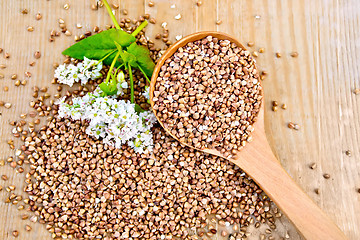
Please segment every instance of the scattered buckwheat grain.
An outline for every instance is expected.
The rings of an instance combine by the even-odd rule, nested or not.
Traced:
[[[42,15],[39,13],[37,13],[35,17],[37,19],[35,20],[39,20],[42,19]]]
[[[29,225],[25,225],[25,230],[28,232],[32,230],[32,227]]]
[[[316,169],[317,168],[317,164],[316,163],[312,163],[310,166],[311,169]]]
[[[12,233],[13,236],[17,238],[19,236],[19,232],[16,230],[15,229]]]
[[[298,55],[298,52],[293,52],[290,54],[292,58],[293,56],[294,58],[298,57],[299,53]]]
[[[330,174],[326,173],[324,175],[323,173],[323,177],[326,179],[329,179],[330,178]]]
[[[247,45],[249,47],[253,47],[254,46],[254,42],[248,42]]]

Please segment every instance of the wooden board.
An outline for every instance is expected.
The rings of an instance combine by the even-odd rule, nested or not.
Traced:
[[[157,19],[157,26],[149,26],[147,33],[150,37],[159,31],[161,22],[168,22],[172,42],[177,35],[184,35],[203,30],[219,30],[235,36],[244,44],[250,41],[256,43],[252,50],[264,47],[266,51],[257,58],[259,69],[266,70],[268,75],[264,82],[266,101],[265,111],[267,136],[275,153],[287,171],[299,184],[341,228],[350,239],[356,240],[360,238],[360,195],[357,191],[360,186],[360,95],[354,95],[353,90],[360,87],[360,35],[358,31],[360,24],[360,2],[356,0],[297,0],[202,0],[202,6],[197,7],[194,0],[154,0],[155,6],[150,8],[145,0],[112,0],[122,9],[126,8],[129,12],[129,17],[133,18],[148,12]],[[79,0],[75,1],[55,0],[48,1],[36,0],[0,1],[0,48],[12,55],[6,60],[1,53],[0,64],[7,64],[7,69],[0,69],[0,73],[5,75],[5,79],[0,79],[0,100],[14,104],[10,109],[0,108],[0,161],[14,155],[14,150],[10,150],[6,142],[11,138],[9,121],[17,120],[21,114],[29,111],[28,103],[31,98],[31,86],[49,86],[53,73],[52,63],[61,63],[63,58],[60,52],[73,42],[74,35],[91,29],[96,25],[103,27],[111,22],[104,9],[93,11],[90,6],[96,1]],[[52,239],[43,225],[21,220],[21,214],[26,213],[4,202],[7,193],[4,189],[0,194],[0,239],[13,239],[11,232],[16,229],[20,231],[19,239]],[[5,187],[12,184],[17,186],[16,192],[21,193],[24,177],[7,166],[0,167],[0,175],[5,174],[9,176],[9,181],[0,180],[0,186]],[[63,35],[51,44],[48,40],[50,31],[54,29],[59,30],[58,18],[63,18],[73,36],[67,37]],[[290,239],[300,239],[293,227],[285,218],[278,225],[277,234],[282,237],[285,231],[289,231]],[[287,104],[287,110],[270,111],[272,100]],[[13,74],[17,74],[21,80],[28,79],[28,85],[16,87],[10,77]],[[290,120],[302,126],[299,132],[286,127]],[[34,230],[25,234],[24,225],[29,223]],[[43,56],[36,61],[33,55],[35,51],[40,51]],[[35,15],[39,11],[44,17],[36,22]],[[291,51],[297,51],[299,55],[296,59],[290,56]],[[31,78],[25,78],[25,70],[33,73]],[[30,12],[26,15],[21,14],[22,8],[27,8]],[[315,161],[317,168],[313,170],[308,166]],[[62,8],[66,2],[70,4],[69,11]],[[83,29],[76,29],[76,23],[82,23]],[[275,58],[275,52],[281,52],[282,58]],[[29,33],[26,28],[33,25],[34,31]],[[174,18],[179,13],[183,16],[179,21]],[[324,173],[330,174],[330,179],[322,178]],[[28,65],[31,61],[37,62],[33,68]],[[121,17],[120,10],[115,10],[116,16]],[[250,239],[258,239],[254,231]],[[346,149],[351,151],[351,157],[345,154]],[[2,91],[5,86],[10,87],[8,92]],[[214,24],[218,20],[223,20],[221,25]],[[319,195],[314,192],[314,188],[319,188]],[[170,8],[174,3],[176,8]]]

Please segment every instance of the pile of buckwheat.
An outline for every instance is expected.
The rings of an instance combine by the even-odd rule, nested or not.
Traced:
[[[30,194],[30,208],[45,222],[48,230],[53,233],[53,237],[97,238],[124,239],[172,239],[176,237],[183,239],[193,239],[190,234],[206,224],[206,216],[214,213],[217,219],[230,224],[239,223],[244,227],[255,221],[264,223],[268,216],[270,202],[267,197],[261,196],[262,190],[238,168],[225,160],[182,146],[178,142],[167,135],[159,128],[154,129],[154,137],[155,147],[153,156],[141,156],[128,146],[118,149],[105,145],[100,141],[89,137],[85,132],[87,122],[54,119],[35,136],[27,138],[25,143],[33,174],[28,174],[26,191]],[[212,235],[217,232],[214,228]]]
[[[45,224],[53,239],[155,239],[207,239],[219,233],[214,223],[222,228],[220,235],[232,239],[244,239],[248,237],[247,227],[253,223],[257,229],[264,222],[272,229],[276,229],[275,218],[281,217],[280,213],[272,207],[271,201],[253,181],[235,165],[228,161],[184,146],[164,132],[159,125],[153,126],[154,149],[151,155],[135,153],[134,149],[125,145],[120,149],[109,146],[87,134],[85,130],[88,125],[87,121],[75,121],[58,117],[58,106],[54,102],[63,96],[67,97],[66,103],[71,104],[71,97],[83,96],[94,89],[103,79],[89,81],[88,86],[80,86],[66,92],[61,85],[57,85],[57,92],[53,97],[47,92],[48,88],[34,87],[33,100],[29,105],[33,108],[28,115],[34,120],[27,122],[23,120],[12,123],[14,137],[20,138],[24,143],[7,162],[20,173],[25,173],[27,185],[24,190],[29,196],[23,197],[12,192],[15,187],[9,188],[9,197],[4,201],[18,206],[18,210],[26,209],[33,213],[32,217],[24,214],[22,218]],[[200,129],[200,126],[215,121],[210,128],[201,133],[212,137],[211,132],[224,133],[211,146],[219,148],[229,145],[235,151],[237,144],[249,140],[247,136],[251,131],[251,123],[255,120],[261,99],[257,73],[254,67],[254,62],[247,52],[226,41],[220,41],[210,37],[189,45],[193,50],[186,47],[167,62],[161,73],[164,83],[157,87],[161,90],[167,83],[166,77],[174,71],[178,71],[177,75],[188,75],[178,80],[173,78],[169,92],[157,91],[157,111],[173,108],[166,99],[171,98],[179,102],[179,109],[185,111],[180,104],[186,105],[190,114],[188,127],[181,120],[176,123],[190,129]],[[147,82],[140,73],[135,72],[135,100],[144,109],[148,109],[149,105],[141,90]],[[143,30],[138,37],[138,42],[148,47],[154,60],[158,61],[160,49],[156,49],[152,41],[146,39]],[[130,19],[121,19],[121,26],[130,32],[137,27],[131,25]],[[203,61],[199,57],[201,45],[213,46],[212,50],[208,49]],[[172,114],[169,112],[162,115],[164,119],[182,117],[184,112]],[[198,134],[187,130],[186,135],[180,136],[196,141]],[[198,139],[194,146],[209,147],[205,140]],[[39,128],[40,121],[39,117],[46,117],[47,124]],[[213,68],[215,77],[206,74],[206,67]],[[233,121],[238,121],[240,132],[234,131]],[[126,90],[123,99],[130,99],[130,93]],[[223,229],[231,225],[233,226],[233,233]],[[9,140],[10,148],[15,149],[14,142]],[[135,25],[150,16],[144,15]],[[105,66],[101,71],[104,76],[108,70]],[[18,238],[19,232],[15,229],[13,236]],[[31,227],[26,224],[25,231],[31,231]],[[74,60],[67,58],[63,63],[69,63]],[[168,31],[165,27],[163,35],[168,36]],[[94,27],[94,33],[99,32],[99,27]],[[205,119],[208,113],[213,120]],[[190,81],[197,79],[201,84]],[[4,182],[8,176],[2,175]],[[231,131],[224,130],[226,125]],[[241,138],[232,138],[240,134]],[[53,83],[58,84],[54,78]]]
[[[262,96],[262,89],[259,79],[259,74],[255,66],[255,62],[250,53],[228,40],[219,40],[212,35],[179,48],[171,57],[166,60],[159,73],[155,87],[153,102],[157,115],[166,128],[181,141],[199,149],[210,148],[215,148],[225,155],[236,154],[236,151],[245,146],[246,142],[251,141],[251,133],[254,129],[252,125],[256,118],[260,108]]]

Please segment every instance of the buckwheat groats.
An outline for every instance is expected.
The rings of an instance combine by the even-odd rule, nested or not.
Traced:
[[[170,58],[166,60],[159,73],[155,87],[153,101],[155,110],[159,119],[170,132],[177,137],[180,141],[199,149],[214,148],[227,156],[234,154],[253,138],[249,135],[254,129],[252,125],[256,120],[260,108],[262,97],[262,89],[259,79],[259,74],[255,66],[255,62],[250,53],[228,40],[219,40],[212,35],[179,48]]]

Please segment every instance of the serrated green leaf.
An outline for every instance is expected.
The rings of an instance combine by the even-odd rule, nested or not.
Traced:
[[[108,54],[117,49],[115,42],[121,46],[126,47],[131,45],[131,43],[135,42],[136,38],[130,34],[126,33],[125,31],[114,29],[110,29],[94,35],[84,39],[63,51],[63,54],[78,59],[83,60],[85,56],[90,59],[100,60]],[[104,60],[104,65],[110,65],[112,61],[116,55],[116,51]]]
[[[126,51],[136,57],[136,61],[137,63],[140,67],[143,72],[149,77],[152,75],[155,65],[152,59],[151,59],[149,50],[146,47],[138,45],[134,42],[126,49]]]

